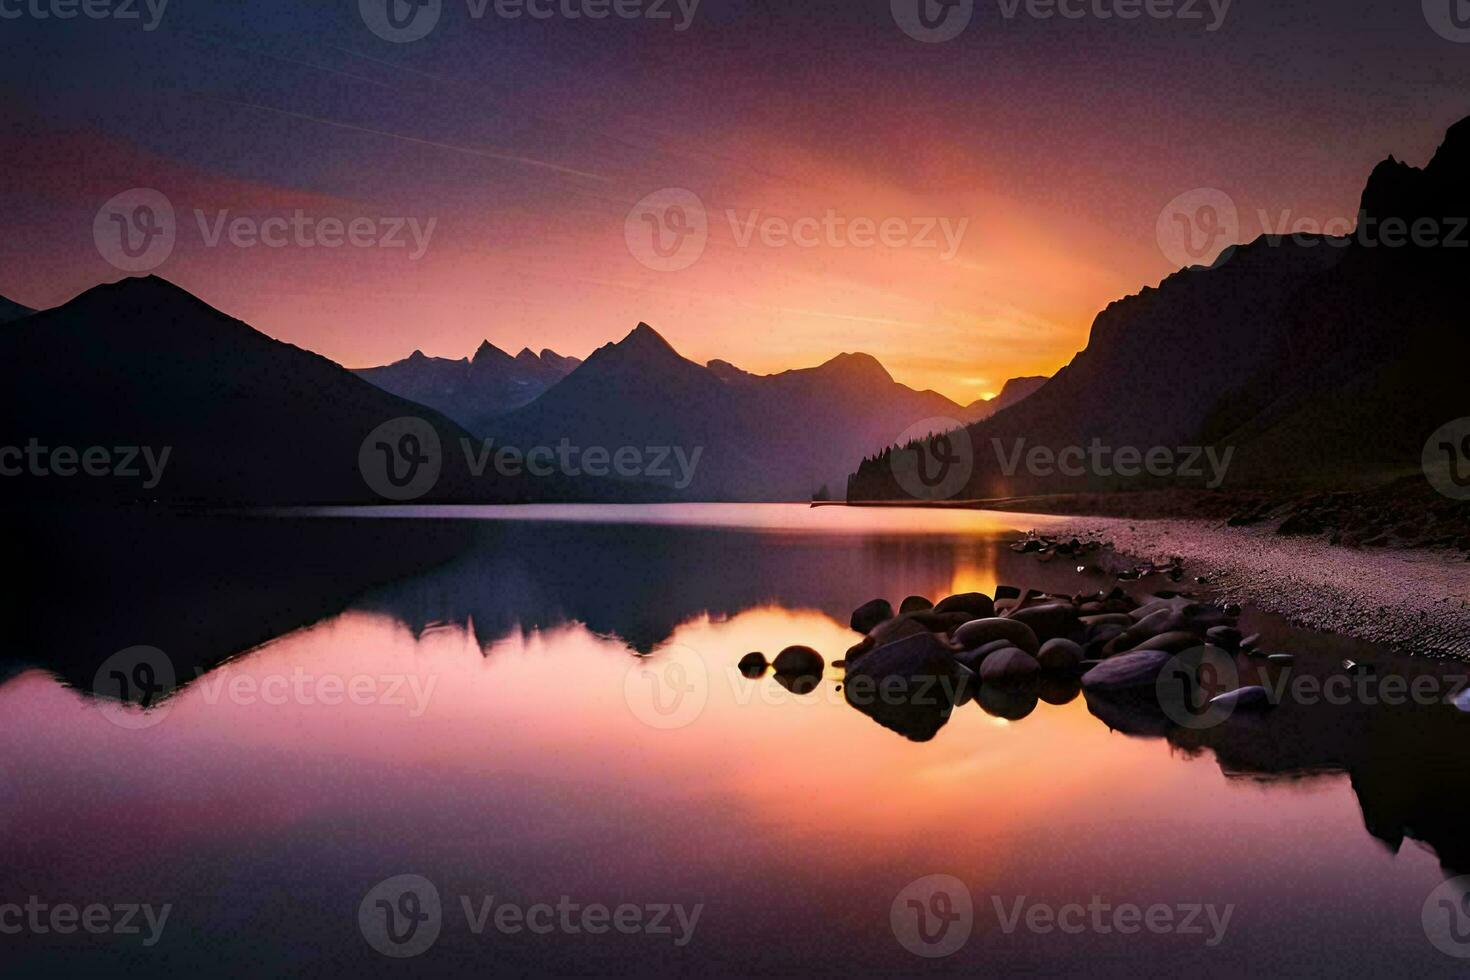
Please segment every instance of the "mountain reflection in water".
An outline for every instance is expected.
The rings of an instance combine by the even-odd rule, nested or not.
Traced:
[[[186,799],[239,840],[212,839],[203,851],[261,847],[283,827],[321,821],[322,840],[353,834],[352,854],[296,854],[294,871],[267,859],[226,891],[247,906],[276,873],[314,882],[324,909],[357,901],[350,893],[405,867],[494,874],[522,887],[638,887],[673,899],[705,887],[760,936],[765,917],[803,915],[733,883],[747,861],[757,874],[785,872],[824,913],[855,923],[791,956],[808,967],[834,943],[874,943],[878,963],[887,955],[885,890],[941,868],[1016,894],[1064,889],[1065,871],[1099,891],[1142,877],[1167,891],[1214,876],[1217,896],[1247,896],[1286,926],[1305,889],[1335,895],[1354,876],[1379,875],[1378,893],[1343,900],[1346,925],[1386,913],[1407,942],[1419,911],[1400,904],[1431,885],[1411,860],[1397,885],[1348,826],[1361,824],[1390,853],[1415,840],[1436,854],[1441,876],[1470,870],[1470,719],[1451,706],[1291,705],[1201,731],[1179,729],[1147,706],[1104,703],[1053,677],[1030,687],[988,688],[945,718],[932,742],[907,742],[844,703],[836,661],[857,638],[845,625],[851,609],[870,598],[994,591],[1000,582],[1068,592],[1111,587],[1111,580],[1009,552],[1006,528],[1045,520],[1001,515],[946,521],[922,511],[923,533],[906,533],[891,514],[864,525],[850,512],[798,531],[805,507],[753,514],[747,526],[701,526],[692,520],[645,522],[150,517],[59,537],[35,529],[24,536],[27,588],[13,595],[0,712],[22,805],[6,818],[29,850],[7,847],[5,884],[76,878],[113,821],[143,820],[175,853],[194,850],[194,834],[151,800]],[[146,731],[122,732],[87,709],[93,674],[111,652],[145,642],[168,652],[181,685],[163,702],[168,717]],[[235,703],[230,682],[299,673],[407,677],[408,706]],[[646,725],[629,702],[638,667],[680,657],[709,678],[702,711],[672,731]],[[1347,658],[1378,661],[1381,671],[1455,673],[1434,663],[1395,661],[1352,641],[1299,631],[1247,609],[1242,627],[1297,655],[1296,671],[1327,677]],[[830,665],[818,684],[796,691],[770,675],[747,680],[734,667],[742,653],[812,645]],[[92,754],[96,745],[124,745],[136,765],[118,773]],[[1267,862],[1291,883],[1262,884],[1228,857]],[[651,862],[629,835],[646,830],[677,850]],[[731,936],[728,963],[740,962],[744,932]],[[1341,791],[1345,774],[1362,816]]]

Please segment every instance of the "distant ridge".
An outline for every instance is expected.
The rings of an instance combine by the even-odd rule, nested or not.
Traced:
[[[564,357],[549,349],[537,354],[525,347],[514,357],[485,339],[470,358],[453,359],[428,357],[416,350],[409,358],[386,365],[355,370],[357,375],[384,390],[435,409],[472,430],[479,430],[487,421],[529,403],[581,363],[575,357]]]
[[[761,376],[719,359],[702,366],[685,358],[652,326],[642,322],[618,342],[606,344],[535,402],[486,424],[486,434],[510,445],[554,445],[564,438],[578,445],[679,447],[687,454],[700,451],[698,468],[690,485],[675,488],[684,500],[805,500],[824,488],[841,490],[850,460],[887,443],[919,421],[940,416],[960,422],[972,417],[965,408],[932,391],[916,391],[895,381],[879,361],[866,353],[842,353],[818,366]]]

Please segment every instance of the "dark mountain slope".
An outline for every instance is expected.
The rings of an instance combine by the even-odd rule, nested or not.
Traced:
[[[1240,248],[1213,269],[1187,269],[1104,310],[1095,321],[1088,346],[1048,384],[1021,404],[966,430],[976,455],[973,476],[956,496],[972,498],[1203,483],[1191,478],[1105,475],[1092,468],[1081,478],[1029,471],[1025,464],[1008,476],[999,460],[995,441],[1008,453],[1018,444],[1062,449],[1098,441],[1110,448],[1205,445],[1234,452],[1225,483],[1232,486],[1353,485],[1383,481],[1417,468],[1425,439],[1440,425],[1470,412],[1460,376],[1469,348],[1461,287],[1470,265],[1470,234],[1455,216],[1470,214],[1464,179],[1470,175],[1470,124],[1459,123],[1424,171],[1390,160],[1376,168],[1364,194],[1360,229],[1347,239],[1263,237]],[[869,459],[853,477],[849,490],[855,499],[905,499],[888,459]],[[1399,218],[1405,228],[1429,218],[1445,238],[1458,228],[1460,243],[1417,244],[1386,233],[1387,218]]]

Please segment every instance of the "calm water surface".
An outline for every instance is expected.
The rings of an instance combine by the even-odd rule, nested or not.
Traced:
[[[858,638],[845,626],[850,609],[871,597],[995,590],[998,582],[1088,592],[1114,580],[1009,552],[1015,528],[1045,527],[1046,518],[981,513],[760,506],[396,510],[394,522],[322,511],[291,534],[274,571],[215,571],[208,590],[174,589],[112,631],[118,599],[107,586],[71,597],[49,627],[108,651],[143,643],[163,648],[188,683],[148,712],[92,697],[55,643],[13,651],[0,693],[0,733],[8,750],[0,775],[0,901],[172,903],[163,936],[0,935],[0,955],[16,974],[486,975],[527,973],[1062,973],[1087,975],[1453,973],[1463,964],[1432,946],[1420,916],[1437,885],[1467,871],[1466,726],[1452,707],[1386,710],[1352,705],[1237,720],[1201,735],[1100,720],[1073,689],[963,705],[931,742],[911,742],[844,704],[836,668],[805,696],[733,670],[741,654],[805,643],[835,661]],[[404,541],[452,523],[465,541],[444,564],[337,595],[348,570],[289,579],[291,597],[317,589],[327,606],[286,629],[259,613],[284,607],[270,588],[303,560],[328,561],[340,545],[317,546],[312,525],[373,528]],[[672,935],[472,930],[461,900],[476,908],[507,903],[702,907],[691,932],[667,916]],[[443,905],[438,938],[422,955],[396,961],[374,952],[359,926],[359,905],[379,881],[410,873],[432,882]],[[1015,908],[1096,903],[1230,909],[1223,936],[1200,913],[1201,934],[1005,928]],[[957,878],[973,901],[973,933],[946,958],[916,957],[895,936],[895,903],[909,883],[932,874]],[[1244,626],[1299,654],[1299,670],[1330,674],[1345,655],[1372,655],[1356,644],[1297,632],[1249,611]],[[178,580],[203,579],[211,522],[199,520]]]

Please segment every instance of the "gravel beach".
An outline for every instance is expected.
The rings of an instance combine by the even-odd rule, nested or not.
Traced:
[[[1183,556],[1190,578],[1203,575],[1211,584],[1198,589],[1212,598],[1250,604],[1281,615],[1300,626],[1349,635],[1408,653],[1470,660],[1470,566],[1461,554],[1446,550],[1414,549],[1363,550],[1329,544],[1321,538],[1284,537],[1268,527],[1227,527],[1216,521],[1189,519],[1142,519],[1090,517],[1045,527],[1048,536],[1096,537],[1113,544],[1116,555],[1156,561]]]

